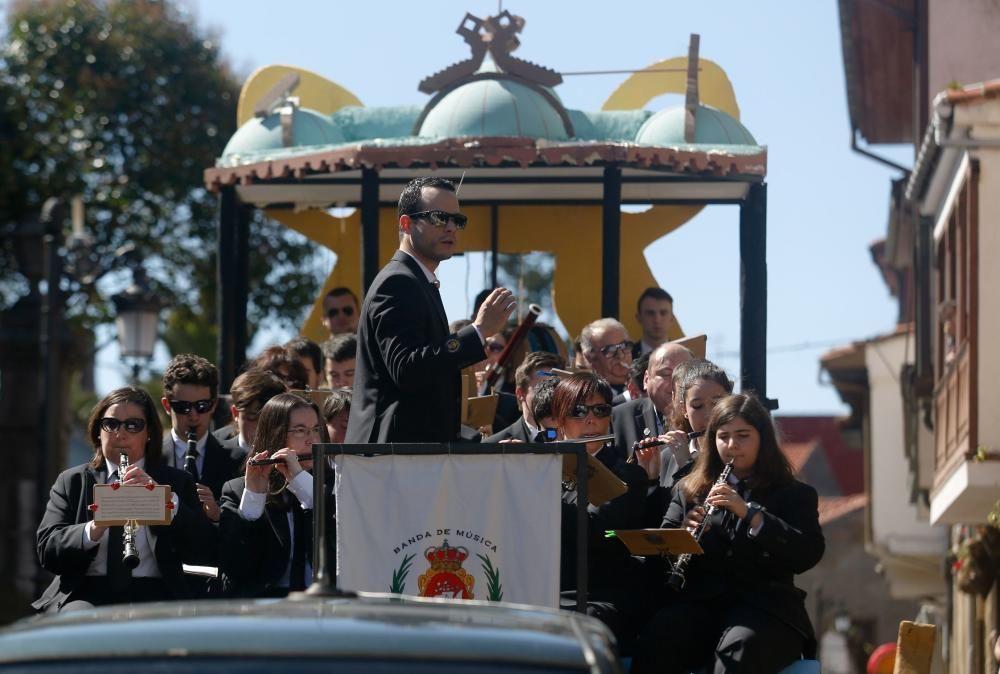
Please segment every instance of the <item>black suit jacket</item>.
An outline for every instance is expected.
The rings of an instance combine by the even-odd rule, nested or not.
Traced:
[[[615,445],[626,458],[631,455],[633,445],[636,441],[648,436],[657,435],[656,415],[653,402],[650,398],[645,397],[625,402],[612,408],[612,427],[615,437]]]
[[[805,593],[794,586],[793,576],[807,571],[819,562],[825,552],[825,543],[818,519],[818,500],[816,490],[802,482],[792,481],[764,489],[752,489],[748,499],[765,507],[764,524],[756,537],[750,537],[745,523],[722,508],[713,515],[712,524],[700,541],[706,554],[693,557],[688,567],[682,597],[693,600],[722,596],[744,602],[770,614],[798,631],[809,641],[816,639],[804,605]],[[689,503],[683,489],[677,488],[662,524],[665,529],[682,527],[688,511],[696,503]]]
[[[525,423],[523,417],[519,417],[516,421],[500,431],[491,436],[487,437],[483,442],[490,443],[496,443],[505,440],[512,439],[519,440],[526,443],[532,442],[533,438],[531,437],[530,432]]]
[[[241,477],[229,481],[224,485],[221,504],[222,512],[220,523],[220,570],[226,595],[246,597],[263,596],[276,587],[289,563],[292,550],[292,542],[286,511],[270,503],[266,505],[262,516],[256,521],[246,521],[238,513],[246,479]],[[328,520],[325,538],[331,576],[335,578],[336,540],[335,520],[332,515],[334,506],[332,492],[326,490]],[[307,551],[312,549],[312,529],[308,527],[303,531],[296,530],[295,536],[304,535]]]
[[[377,275],[364,300],[358,331],[358,348],[350,419],[346,436],[346,443],[423,442],[454,441],[459,436],[461,383],[460,369],[485,359],[485,352],[475,328],[471,325],[449,335],[446,313],[437,290],[430,284],[416,261],[403,251],[397,251],[391,260]]]
[[[203,467],[200,477],[200,483],[210,488],[217,501],[221,498],[222,486],[228,481],[236,477],[242,472],[248,453],[236,442],[231,442],[224,445],[211,433],[207,433],[207,437]],[[165,464],[183,471],[183,464],[177,466],[172,433],[167,433],[163,443],[163,457]]]
[[[93,519],[89,507],[93,501],[93,485],[107,482],[108,473],[103,465],[99,470],[85,464],[64,471],[57,478],[51,490],[45,513],[36,534],[37,554],[42,567],[57,576],[40,598],[32,604],[35,609],[44,610],[52,606],[60,607],[68,601],[84,577],[99,548],[84,549],[83,544],[84,531],[88,522]],[[177,598],[187,598],[192,594],[180,564],[216,565],[217,561],[215,529],[203,513],[191,477],[183,471],[161,465],[145,469],[156,483],[170,486],[178,496],[178,507],[171,524],[150,527],[155,535],[154,554],[165,583]],[[109,554],[121,554],[121,550],[108,550]]]

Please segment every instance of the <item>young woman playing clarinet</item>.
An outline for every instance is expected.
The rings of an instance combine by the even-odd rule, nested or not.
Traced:
[[[255,453],[248,462],[245,476],[226,482],[222,491],[220,566],[226,593],[236,596],[279,597],[308,586],[311,581],[313,482],[310,472],[312,444],[328,441],[327,429],[316,403],[297,394],[285,393],[271,398],[261,409],[253,445]]]
[[[705,554],[693,556],[686,566],[675,562],[669,581],[674,593],[641,632],[631,672],[687,673],[707,665],[712,672],[777,672],[815,649],[815,638],[800,591],[794,586],[793,577],[813,567],[823,556],[824,541],[818,520],[816,490],[794,479],[788,462],[779,448],[770,415],[758,399],[750,395],[733,395],[718,401],[709,420],[701,452],[691,473],[677,486],[662,527],[698,529],[708,508],[712,512],[700,541]],[[725,480],[718,479],[731,461],[731,471]]]

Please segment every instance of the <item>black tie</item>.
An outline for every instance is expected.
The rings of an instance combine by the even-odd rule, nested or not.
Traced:
[[[197,461],[199,454],[197,449],[189,446],[189,448],[184,457],[184,468],[192,477],[195,483],[200,483],[200,478],[197,466]]]
[[[132,571],[123,565],[123,526],[111,526],[108,531],[109,537],[107,551],[107,573],[112,591],[117,597],[125,593],[129,586],[132,576]],[[109,484],[117,481],[117,472],[112,474]]]

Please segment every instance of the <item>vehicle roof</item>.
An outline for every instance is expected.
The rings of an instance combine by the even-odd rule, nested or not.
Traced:
[[[219,656],[254,657],[330,657],[505,662],[607,672],[615,660],[610,633],[599,621],[577,613],[511,604],[405,598],[394,595],[366,594],[357,598],[315,598],[259,600],[210,600],[113,606],[24,619],[0,631],[0,663],[52,660],[102,658],[158,657]]]

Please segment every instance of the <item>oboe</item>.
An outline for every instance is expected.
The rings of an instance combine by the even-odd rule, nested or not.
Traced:
[[[136,526],[133,520],[127,520],[123,526],[123,565],[126,569],[133,570],[139,565],[140,558],[135,547],[134,540]],[[123,483],[124,479],[124,475],[130,464],[128,455],[125,451],[121,451],[118,473],[119,483]]]
[[[692,557],[691,553],[686,553],[679,556],[675,562],[670,572],[667,583],[670,588],[678,591],[682,589],[686,581],[686,571]],[[709,505],[705,510],[704,518],[692,533],[695,540],[699,543],[707,527],[709,520],[717,509],[716,505]],[[731,459],[724,467],[713,487],[726,483],[731,472],[735,459]]]

